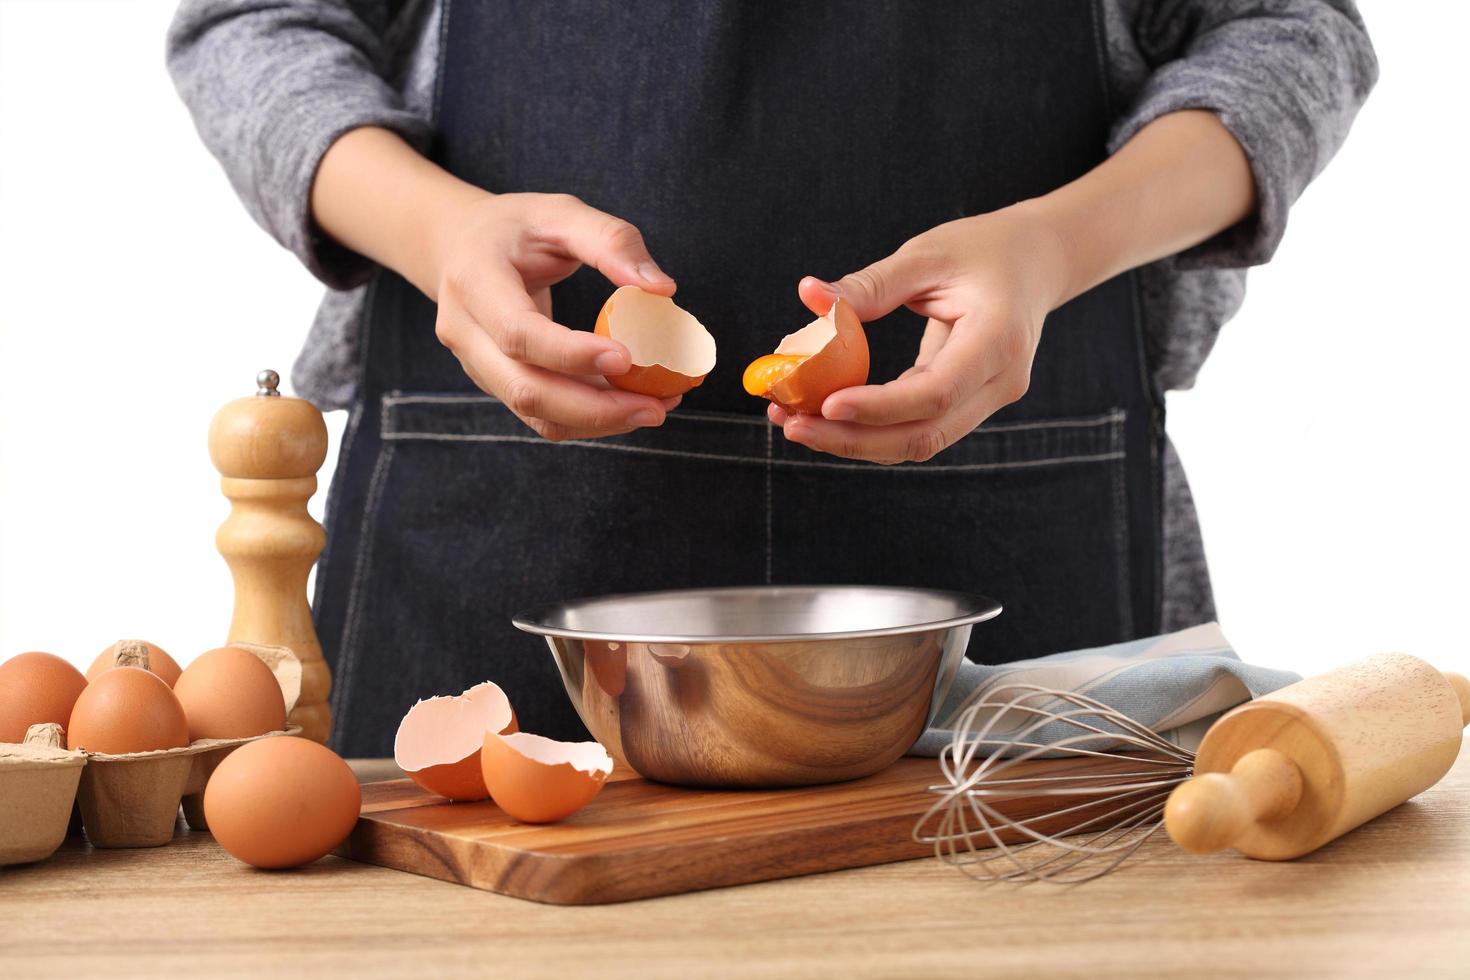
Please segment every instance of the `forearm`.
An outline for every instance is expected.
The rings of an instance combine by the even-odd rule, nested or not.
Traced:
[[[1056,306],[1120,273],[1176,253],[1208,239],[1249,216],[1257,204],[1251,167],[1241,146],[1212,112],[1183,111],[1162,116],[1142,129],[1113,156],[1082,177],[1045,196],[1017,206],[1051,230],[1058,248]]]
[[[371,263],[319,235],[309,216],[309,192],[324,149],[342,133],[368,126],[387,128],[422,146],[431,136],[426,116],[408,107],[404,97],[378,71],[389,60],[385,42],[387,7],[381,0],[182,0],[169,29],[167,66],[207,148],[215,155],[252,217],[325,283],[340,290],[358,285],[372,274]]]
[[[349,131],[332,145],[323,158],[313,182],[310,199],[312,217],[320,229],[341,244],[399,273],[431,298],[437,298],[440,258],[435,254],[436,242],[434,231],[451,213],[485,197],[486,192],[453,176],[418,153],[396,134],[384,129],[368,127]]]

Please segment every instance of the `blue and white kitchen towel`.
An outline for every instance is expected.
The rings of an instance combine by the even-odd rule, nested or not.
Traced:
[[[1299,680],[1297,673],[1244,664],[1231,647],[1217,623],[1208,623],[1171,634],[999,665],[982,665],[964,659],[933,728],[928,729],[908,754],[934,757],[952,740],[953,732],[944,726],[964,702],[1006,685],[1027,684],[1082,693],[1131,717],[1184,748],[1194,750],[1212,722],[1231,707]]]

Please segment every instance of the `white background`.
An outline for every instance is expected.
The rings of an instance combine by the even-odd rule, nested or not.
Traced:
[[[227,510],[206,452],[206,426],[220,403],[250,393],[259,367],[290,368],[320,291],[313,280],[248,219],[195,133],[164,72],[161,45],[172,2],[0,2],[0,659],[29,648],[52,651],[83,665],[117,637],[146,636],[185,661],[225,639],[233,588],[212,536]],[[1194,391],[1172,395],[1170,427],[1196,488],[1223,626],[1245,659],[1311,673],[1373,651],[1400,648],[1462,670],[1470,666],[1465,621],[1470,533],[1465,479],[1466,378],[1470,347],[1464,283],[1470,271],[1463,145],[1465,38],[1470,35],[1470,4],[1438,4],[1428,19],[1421,4],[1365,3],[1384,74],[1345,149],[1301,201],[1275,262],[1252,273],[1250,299],[1226,332]],[[335,444],[344,416],[327,418]]]

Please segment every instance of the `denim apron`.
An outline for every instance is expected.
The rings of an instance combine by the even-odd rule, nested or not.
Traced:
[[[1160,606],[1160,403],[1148,379],[1131,275],[1100,285],[1047,318],[1027,396],[927,463],[885,467],[818,454],[786,441],[740,384],[742,366],[810,319],[794,293],[801,274],[835,277],[879,259],[927,228],[1048,192],[1101,162],[1110,118],[1099,12],[1086,0],[994,0],[958,3],[526,2],[445,2],[434,158],[453,173],[488,189],[571,193],[640,227],[656,260],[681,283],[677,299],[717,336],[720,365],[660,427],[602,440],[546,443],[474,386],[434,336],[435,306],[394,273],[383,271],[370,290],[361,382],[334,480],[315,605],[319,635],[334,670],[335,746],[346,755],[386,755],[400,716],[415,699],[494,679],[506,689],[525,729],[564,739],[585,736],[542,641],[509,626],[515,611],[547,600],[627,591],[761,583],[897,583],[981,592],[1002,600],[1005,614],[975,631],[970,656],[995,663],[1156,632]],[[891,380],[914,361],[923,321],[902,310],[868,326],[875,381]],[[586,268],[552,289],[556,320],[589,329],[612,286]]]

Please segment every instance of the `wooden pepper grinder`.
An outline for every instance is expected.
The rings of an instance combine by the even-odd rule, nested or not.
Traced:
[[[280,396],[278,372],[267,370],[258,374],[256,395],[231,401],[215,415],[209,430],[209,453],[221,477],[221,491],[231,502],[231,512],[217,532],[216,545],[231,569],[235,586],[234,610],[227,641],[290,647],[302,663],[301,693],[289,721],[302,727],[305,737],[324,743],[331,732],[331,713],[327,701],[331,680],[314,627],[306,593],[307,578],[325,543],[325,531],[307,512],[307,502],[317,489],[316,475],[327,454],[327,433],[322,414],[307,400]]]
[[[1169,834],[1183,849],[1202,854],[1232,847],[1253,858],[1284,860],[1306,854],[1425,790],[1446,774],[1459,754],[1463,727],[1470,722],[1470,683],[1461,675],[1441,672],[1422,660],[1401,653],[1372,658],[1283,688],[1231,710],[1210,728],[1197,751],[1194,778],[1176,788],[1167,802],[1164,821]]]

